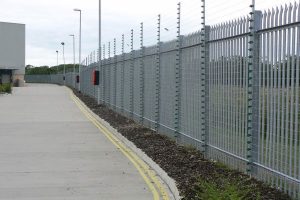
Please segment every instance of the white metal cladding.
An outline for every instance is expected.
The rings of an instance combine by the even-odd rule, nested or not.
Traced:
[[[17,69],[16,74],[25,74],[25,25],[23,24],[8,23],[4,22],[0,22],[0,69]]]
[[[299,2],[263,12],[255,12],[255,25],[254,46],[254,61],[256,78],[253,84],[253,95],[257,97],[250,106],[253,107],[252,119],[253,133],[252,148],[249,148],[248,124],[249,114],[248,82],[249,52],[249,21],[247,17],[209,27],[205,43],[208,51],[203,55],[201,32],[197,32],[183,37],[181,43],[181,73],[180,119],[179,142],[191,144],[200,149],[204,142],[207,142],[207,154],[208,158],[220,161],[242,171],[246,172],[249,161],[253,166],[251,174],[261,180],[287,192],[296,199],[300,199],[300,141],[299,112],[300,66],[300,7]],[[158,55],[157,46],[146,47],[142,58],[137,50],[132,63],[132,54],[128,53],[117,59],[116,111],[120,111],[123,103],[125,115],[130,116],[131,103],[134,109],[133,118],[140,117],[140,63],[143,58],[144,73],[144,125],[155,130],[156,114],[156,72],[160,72],[159,99],[159,131],[174,136],[175,94],[177,51],[176,41],[160,43],[160,51]],[[112,106],[114,96],[110,94],[114,91],[113,84],[113,75],[110,70],[115,66],[114,60],[107,59],[102,62],[105,69],[105,103]],[[62,76],[51,75],[50,79],[45,76],[26,76],[27,81],[34,82],[50,82],[62,84]],[[84,67],[82,80],[84,85],[82,92],[96,98],[95,93],[90,92],[93,87],[90,80],[91,74],[86,72],[89,67]],[[133,99],[130,98],[131,83],[133,83]],[[158,57],[160,64],[160,71],[156,69]],[[121,96],[121,90],[124,85],[124,97]],[[131,75],[130,68],[133,63],[134,69]],[[206,77],[205,84],[202,78],[204,72]],[[203,135],[207,135],[208,141],[203,140]],[[124,79],[122,79],[122,69],[124,65]],[[251,160],[246,156],[252,154]],[[205,72],[201,68],[205,64]],[[208,58],[208,64],[203,61]],[[203,105],[209,107],[203,110]]]

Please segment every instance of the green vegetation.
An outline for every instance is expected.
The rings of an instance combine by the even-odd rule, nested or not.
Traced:
[[[0,93],[11,93],[12,91],[12,85],[8,83],[9,84],[0,84]]]
[[[27,65],[25,69],[25,74],[28,75],[37,75],[44,74],[42,75],[52,74],[63,73],[64,67],[64,65],[54,66],[51,67],[47,66],[42,66],[36,67],[31,65]],[[65,64],[66,72],[73,72],[74,66],[74,64]],[[78,72],[79,64],[75,65],[75,71]]]
[[[220,177],[216,179],[208,181],[200,179],[198,181],[195,188],[196,190],[196,195],[195,199],[212,200],[235,200],[254,199],[258,200],[262,199],[260,193],[252,188],[251,189],[251,185],[243,183],[241,180],[229,178],[227,177]]]

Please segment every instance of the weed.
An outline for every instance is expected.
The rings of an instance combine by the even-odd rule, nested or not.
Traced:
[[[195,200],[248,200],[253,199],[253,195],[254,195],[256,200],[261,200],[260,193],[253,194],[253,191],[250,187],[241,187],[239,183],[228,179],[229,180],[222,180],[208,181],[210,182],[200,179],[199,179],[197,184],[195,188],[196,192]]]

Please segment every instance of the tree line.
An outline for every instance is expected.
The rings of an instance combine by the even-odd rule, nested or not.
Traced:
[[[62,64],[63,65],[54,66],[48,67],[50,66],[37,66],[27,65],[25,68],[25,74],[28,75],[38,75],[45,74],[43,75],[52,74],[59,74],[64,72],[64,65]],[[65,64],[66,72],[73,72],[74,66],[74,64]],[[75,71],[78,72],[79,65],[77,63],[75,66]]]

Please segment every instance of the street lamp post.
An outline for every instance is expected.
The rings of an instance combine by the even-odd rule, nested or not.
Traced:
[[[79,76],[80,80],[79,78],[78,89],[80,93],[81,87],[81,83],[80,85],[81,79],[80,81],[81,77],[81,9],[74,9],[74,11],[76,11],[80,12],[80,18],[79,33]]]
[[[72,37],[73,37],[73,64],[74,62],[73,71],[73,77],[72,75],[74,83],[74,88],[76,84],[75,73],[75,35],[73,34],[68,35]]]
[[[59,51],[57,50],[56,49],[57,59],[57,75],[59,70],[58,65],[58,55]]]
[[[65,77],[66,79],[65,75],[66,71],[65,66],[65,60],[64,51],[64,47],[65,43],[63,42],[61,42],[61,44],[63,47],[63,57],[64,67],[64,71],[63,76],[64,84],[65,86]]]

